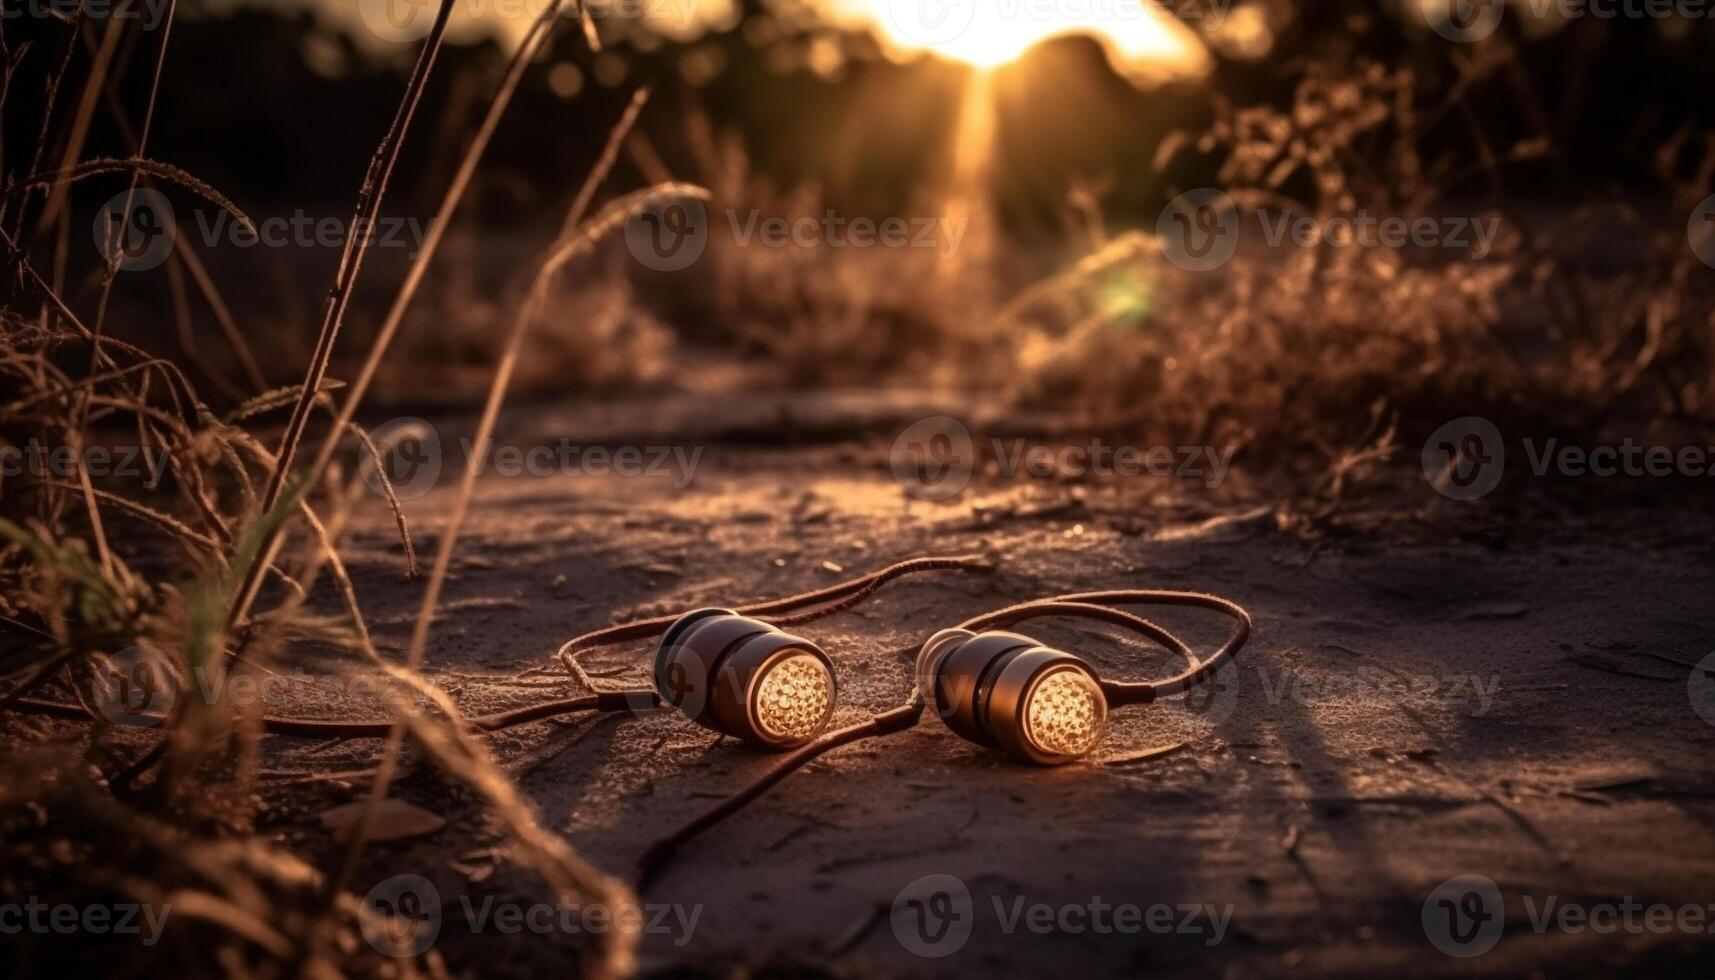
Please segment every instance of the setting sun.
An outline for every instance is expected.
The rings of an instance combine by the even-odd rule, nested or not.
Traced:
[[[1056,5],[1037,3],[976,3],[971,0],[834,0],[832,5],[853,18],[865,20],[895,54],[927,51],[980,68],[994,68],[1012,62],[1042,42],[1061,37],[1086,35],[1104,46],[1116,69],[1130,76],[1197,77],[1209,70],[1209,56],[1195,33],[1149,3],[1119,1],[1098,9],[1054,9]]]

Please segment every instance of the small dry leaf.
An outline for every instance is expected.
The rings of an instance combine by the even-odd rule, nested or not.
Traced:
[[[495,864],[472,864],[454,860],[448,862],[448,866],[465,877],[467,881],[473,884],[481,883],[491,877],[495,870]]]
[[[1527,604],[1516,602],[1495,601],[1478,604],[1461,613],[1458,618],[1462,621],[1479,621],[1513,619],[1523,617],[1531,611]]]
[[[823,561],[822,568],[831,573],[840,573],[844,571],[843,566],[831,561]]]
[[[366,840],[378,842],[393,841],[431,834],[443,828],[447,822],[439,815],[408,803],[393,798],[380,801]],[[346,838],[354,831],[366,806],[367,802],[355,802],[335,807],[320,814],[321,825],[337,837]]]

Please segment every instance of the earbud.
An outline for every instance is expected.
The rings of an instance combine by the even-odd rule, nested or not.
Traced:
[[[825,729],[833,713],[837,688],[832,662],[818,646],[761,621],[727,609],[702,609],[685,614],[669,627],[658,648],[654,672],[656,688],[663,701],[672,704],[701,726],[774,750],[792,749],[810,742]]]
[[[1102,740],[1106,727],[1109,703],[1092,668],[1079,657],[1046,647],[1022,634],[994,631],[979,633],[958,627],[935,634],[921,649],[917,663],[918,688],[952,731],[975,743],[1004,750],[1016,757],[1042,765],[1059,765],[1085,756]]]

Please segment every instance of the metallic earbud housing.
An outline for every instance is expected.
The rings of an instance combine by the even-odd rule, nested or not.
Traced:
[[[826,728],[836,703],[837,685],[831,661],[817,645],[729,609],[702,609],[685,614],[665,632],[656,656],[655,685],[663,701],[676,706],[698,724],[772,750],[785,750],[809,743]]]
[[[959,628],[936,633],[921,649],[917,664],[919,689],[950,729],[965,738],[1040,765],[1061,765],[1086,755],[1104,735],[1109,705],[1096,676],[1087,663],[1073,655],[1046,647],[1022,634],[995,631],[976,634]]]

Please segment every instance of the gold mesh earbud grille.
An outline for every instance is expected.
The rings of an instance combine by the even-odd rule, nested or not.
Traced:
[[[1083,756],[1099,742],[1104,732],[1106,716],[1106,702],[1100,690],[1088,673],[1073,666],[1051,671],[1040,679],[1030,692],[1025,709],[1025,734],[1032,744],[1046,753],[1072,757]]]
[[[769,738],[781,740],[802,740],[814,737],[823,727],[832,708],[833,684],[830,674],[820,659],[808,654],[799,654],[783,659],[768,669],[757,685],[755,697],[755,719]]]

